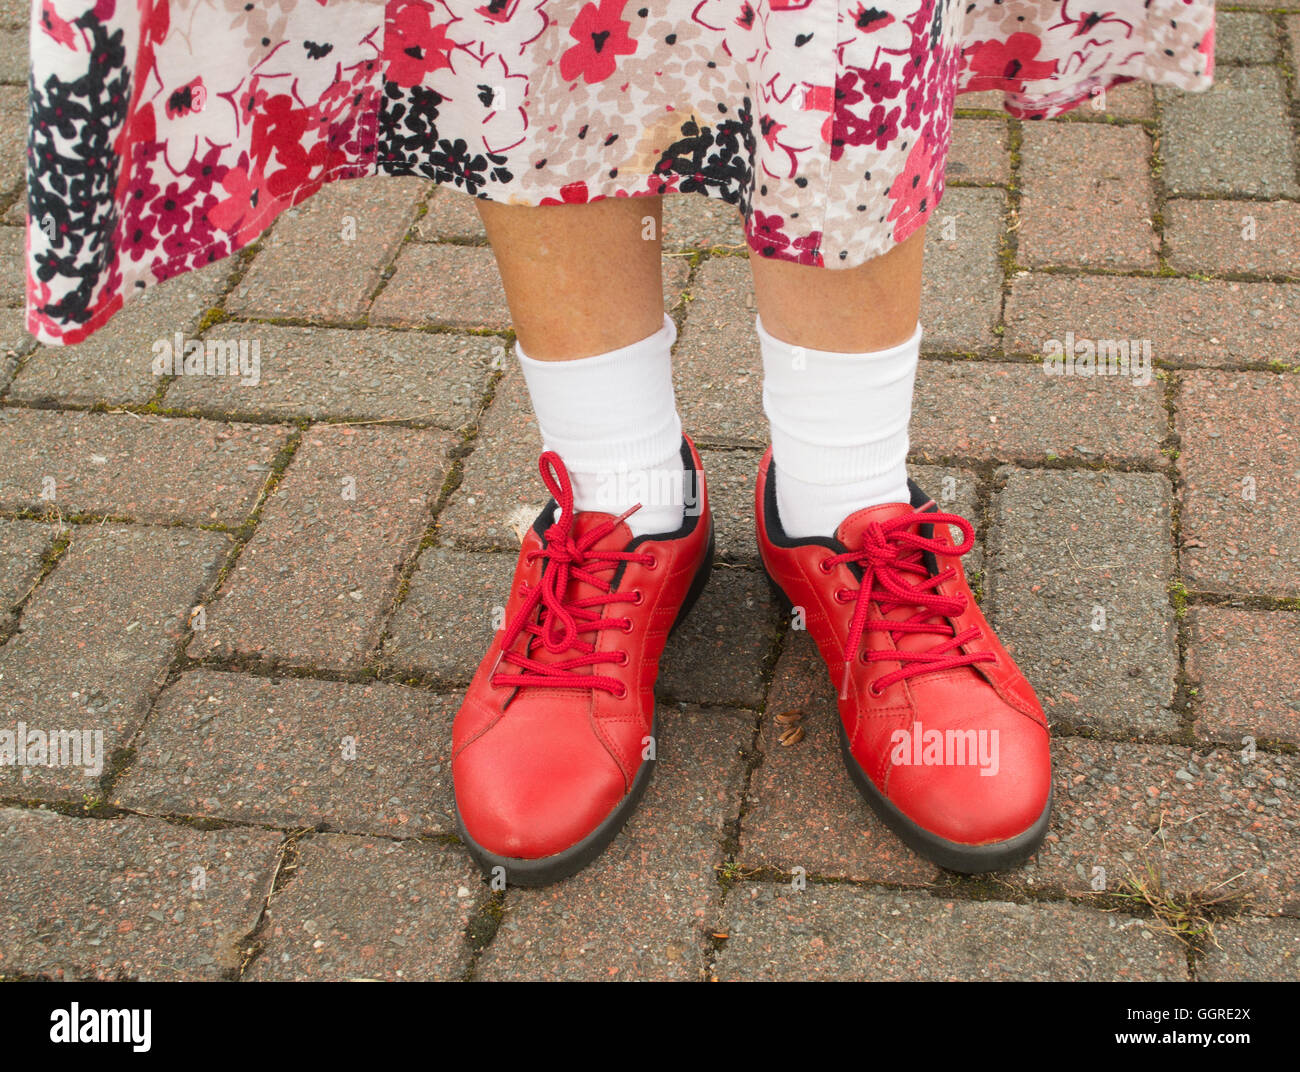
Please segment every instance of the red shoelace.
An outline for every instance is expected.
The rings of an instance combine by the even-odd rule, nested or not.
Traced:
[[[568,471],[555,451],[542,453],[538,466],[544,483],[560,507],[560,517],[546,530],[543,548],[529,553],[529,559],[546,559],[539,585],[528,588],[522,605],[505,628],[498,665],[508,662],[518,673],[493,672],[491,683],[500,687],[545,687],[599,689],[620,698],[626,695],[626,685],[616,678],[595,672],[585,672],[585,668],[609,663],[626,665],[627,651],[595,651],[595,642],[582,636],[610,629],[631,632],[630,619],[605,616],[604,607],[616,603],[640,603],[641,591],[616,592],[597,574],[616,569],[620,563],[635,561],[654,568],[653,554],[592,549],[640,505],[634,506],[619,516],[595,525],[575,538],[574,496]],[[539,643],[552,656],[574,651],[572,658],[541,662],[530,656]],[[598,588],[598,592],[575,599],[568,590],[576,583]],[[529,636],[521,651],[512,650],[521,633]]]
[[[869,688],[874,696],[894,682],[923,674],[996,659],[991,652],[963,653],[958,649],[981,634],[974,626],[958,634],[948,619],[965,611],[965,598],[945,596],[934,590],[957,572],[952,567],[932,576],[921,558],[924,552],[960,556],[974,547],[973,526],[961,516],[946,513],[913,511],[884,522],[869,522],[862,533],[862,548],[825,558],[820,565],[825,572],[844,562],[859,565],[863,575],[858,589],[839,588],[834,595],[840,602],[857,601],[845,649],[841,697],[846,696],[850,668],[866,631],[889,632],[895,639],[902,634],[933,634],[942,638],[928,649],[915,651],[873,650],[864,653],[868,661],[897,661],[900,666],[876,679]],[[963,532],[963,543],[955,547],[920,535],[918,524],[954,524]],[[917,613],[904,620],[867,620],[871,603],[878,603],[883,614],[899,607],[917,606]],[[909,575],[923,577],[919,583],[908,583]]]

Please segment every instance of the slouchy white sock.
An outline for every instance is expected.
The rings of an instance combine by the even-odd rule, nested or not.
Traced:
[[[683,464],[681,456],[681,422],[676,408],[671,369],[671,348],[677,336],[674,322],[665,314],[662,329],[645,339],[616,350],[572,361],[538,361],[515,347],[546,449],[555,451],[564,462],[572,480],[576,511],[597,511],[618,515],[638,503],[642,506],[626,520],[634,536],[675,531],[683,521]]]
[[[763,404],[770,424],[778,510],[785,532],[792,537],[832,536],[845,517],[868,506],[909,500],[906,463],[913,388],[922,332],[919,325],[910,340],[886,350],[855,354],[830,352],[795,346],[769,336],[756,316],[764,368]]]

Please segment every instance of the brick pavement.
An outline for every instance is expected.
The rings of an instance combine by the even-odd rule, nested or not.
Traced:
[[[1055,725],[1056,813],[1045,847],[1023,868],[984,880],[941,873],[883,831],[849,784],[834,746],[835,702],[806,634],[788,629],[756,565],[748,501],[764,434],[753,303],[735,211],[694,196],[667,199],[664,303],[680,327],[676,376],[687,427],[700,441],[715,497],[721,569],[664,660],[660,767],[642,808],[607,854],[575,879],[547,891],[490,890],[453,833],[448,747],[451,716],[492,629],[519,536],[543,498],[530,474],[539,441],[509,354],[510,318],[477,215],[464,195],[413,179],[340,183],[283,218],[252,253],[162,285],[79,348],[39,348],[21,332],[21,149],[24,113],[20,6],[0,5],[0,629],[0,710],[7,725],[102,729],[101,768],[0,768],[0,978],[747,978],[1294,979],[1300,976],[1300,660],[1300,206],[1297,0],[1246,0],[1219,13],[1220,85],[1201,98],[1125,85],[1065,118],[1040,125],[1007,119],[987,93],[960,98],[947,194],[930,229],[923,317],[927,330],[913,425],[913,476],[977,526],[971,573],[988,613],[1040,693]],[[257,379],[153,374],[151,343],[179,332],[258,347]],[[1151,365],[1048,376],[1041,360],[1050,342],[1150,347]],[[773,716],[802,708],[806,737],[782,746]]]

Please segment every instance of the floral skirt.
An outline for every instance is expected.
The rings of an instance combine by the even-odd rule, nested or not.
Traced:
[[[332,180],[380,174],[420,175],[477,197],[523,205],[572,204],[607,198],[696,192],[738,206],[749,247],[758,255],[831,268],[856,266],[909,237],[926,219],[942,196],[955,93],[997,90],[1008,113],[1023,118],[1051,117],[1117,83],[1138,79],[1194,91],[1208,87],[1213,70],[1214,0],[1112,0],[1096,8],[1081,0],[133,0],[34,0],[28,157],[27,326],[43,343],[74,343],[93,333],[143,287],[227,256],[255,239],[276,217]]]

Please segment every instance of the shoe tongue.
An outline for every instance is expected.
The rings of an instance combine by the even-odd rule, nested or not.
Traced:
[[[874,522],[883,524],[900,516],[912,513],[914,509],[910,504],[898,502],[875,505],[855,512],[844,519],[836,530],[835,536],[848,550],[856,550],[862,547],[864,531],[870,523]]]
[[[632,539],[632,534],[625,520],[612,527],[611,531],[591,545],[587,550],[622,551]],[[573,525],[573,539],[579,541],[594,529],[612,522],[615,516],[605,512],[585,511],[575,515]]]

